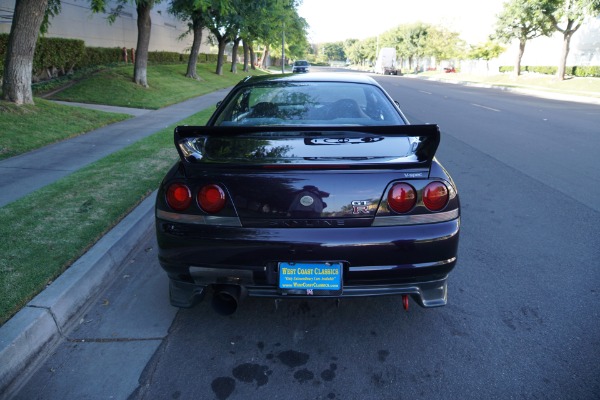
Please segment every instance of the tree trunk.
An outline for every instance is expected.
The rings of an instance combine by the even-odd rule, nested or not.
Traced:
[[[218,38],[218,57],[216,70],[216,74],[219,75],[223,75],[223,60],[226,44],[227,46],[228,41],[225,37],[222,37]]]
[[[563,33],[563,42],[561,54],[557,70],[557,80],[564,80],[566,71],[566,64],[568,56],[570,49],[570,41],[573,35],[579,28],[582,24],[579,24],[573,28],[574,20],[569,20],[565,29],[560,31]]]
[[[44,16],[48,0],[16,0],[15,10],[6,52],[2,88],[2,99],[19,105],[26,104],[34,104],[31,86],[34,53],[40,29]]]
[[[186,77],[195,79],[199,79],[197,72],[197,62],[202,40],[202,36],[203,26],[200,18],[193,18],[193,42],[188,62]]]
[[[519,43],[519,48],[516,59],[513,74],[513,76],[516,77],[520,76],[521,72],[521,61],[525,50],[526,40],[520,40]]]
[[[235,40],[234,38],[234,42],[232,50],[232,57],[231,72],[233,73],[237,73],[237,54],[239,47],[240,38],[236,38]]]
[[[246,40],[245,39],[242,43],[243,47],[243,65],[244,63],[243,71],[245,72],[249,72],[249,65],[250,61],[249,52],[249,47]]]
[[[252,70],[256,70],[256,64],[257,60],[256,59],[256,54],[254,51],[253,45],[250,42],[248,45],[250,56],[250,60],[251,68]]]
[[[270,51],[269,45],[266,45],[264,52],[262,57],[261,66],[263,69],[267,69],[268,67],[267,62],[268,64],[268,59]]]
[[[134,82],[139,85],[146,87],[148,87],[147,76],[148,53],[151,31],[151,21],[150,12],[154,4],[154,0],[137,0],[137,19],[138,33],[134,72]]]

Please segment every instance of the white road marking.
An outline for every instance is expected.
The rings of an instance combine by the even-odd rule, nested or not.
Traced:
[[[477,104],[472,103],[471,105],[473,106],[482,108],[496,112],[501,112],[501,110],[496,109],[492,108]]]

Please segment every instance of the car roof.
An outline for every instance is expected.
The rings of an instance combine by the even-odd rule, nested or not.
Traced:
[[[237,85],[240,86],[244,86],[270,82],[274,83],[287,82],[330,82],[351,83],[368,84],[378,86],[380,85],[366,73],[356,73],[312,72],[309,74],[304,74],[300,75],[296,74],[281,74],[254,76],[247,77]]]

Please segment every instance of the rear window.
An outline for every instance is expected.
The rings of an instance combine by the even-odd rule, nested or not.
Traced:
[[[241,88],[235,95],[218,116],[214,125],[375,125],[401,125],[405,124],[397,110],[379,87],[366,84],[331,82],[280,82]]]
[[[296,61],[295,63],[294,61],[294,66],[307,66],[310,64],[306,61]]]

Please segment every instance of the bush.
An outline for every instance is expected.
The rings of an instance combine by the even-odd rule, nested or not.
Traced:
[[[33,76],[41,78],[49,78],[67,74],[71,72],[78,62],[85,54],[85,45],[83,40],[55,38],[48,38],[40,37],[37,42],[33,63]]]
[[[539,74],[555,75],[557,72],[557,67],[545,66],[529,66],[525,67],[526,72],[541,73]]]
[[[148,52],[148,62],[151,63],[169,64],[170,63],[180,63],[184,60],[187,60],[187,56],[175,52],[159,51]]]
[[[40,37],[37,43],[33,63],[33,82],[70,74],[73,70],[90,69],[101,66],[112,65],[125,61],[122,48],[116,47],[109,48],[97,47],[85,47],[84,41],[73,39],[51,38]],[[187,63],[189,55],[165,51],[153,51],[148,53],[148,63],[159,64]],[[8,44],[9,34],[0,34],[0,79],[3,74],[4,62]],[[218,59],[218,54],[203,54],[198,55],[198,63],[216,63]],[[132,62],[132,49],[126,49],[128,62]]]
[[[123,56],[123,50],[117,47],[113,48],[90,47],[86,47],[84,57],[80,61],[77,66],[80,68],[85,68],[104,65],[108,65],[124,61]],[[128,50],[129,56],[130,58],[130,50]]]
[[[600,66],[578,66],[580,67],[575,66],[577,67],[572,67],[573,71],[572,75],[579,77],[600,77]]]

